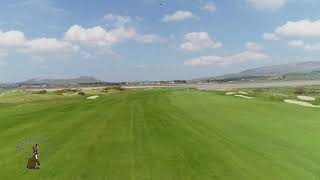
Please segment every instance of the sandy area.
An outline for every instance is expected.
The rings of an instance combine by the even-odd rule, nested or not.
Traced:
[[[320,108],[320,106],[311,104],[311,103],[300,101],[293,100],[287,99],[283,101],[287,103],[299,105],[307,107],[313,107]]]
[[[248,93],[243,91],[238,91],[238,93],[246,95],[248,95]]]
[[[297,98],[302,100],[309,101],[315,101],[315,97],[305,96],[297,96]]]
[[[224,94],[228,95],[233,95],[237,93],[235,92],[228,92]]]
[[[96,99],[100,96],[89,96],[91,97],[87,97],[87,99],[92,100]]]
[[[233,96],[240,97],[248,99],[252,99],[253,97],[246,96],[242,95],[235,95]]]

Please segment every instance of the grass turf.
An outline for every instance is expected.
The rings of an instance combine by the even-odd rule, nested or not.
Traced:
[[[0,97],[0,141],[3,145],[0,149],[0,168],[1,179],[95,179],[124,180],[132,179],[139,180],[149,179],[156,180],[171,180],[254,179],[318,179],[320,175],[320,134],[319,109],[309,108],[287,104],[279,101],[264,98],[244,99],[217,93],[192,90],[158,90],[148,90],[128,91],[102,95],[97,100],[89,100],[81,96],[34,95],[22,94]],[[26,169],[27,158],[15,149],[20,140],[31,136],[40,136],[47,137],[49,142],[55,146],[55,150],[44,157],[40,156],[41,170],[30,170]],[[41,143],[39,149],[41,154]]]

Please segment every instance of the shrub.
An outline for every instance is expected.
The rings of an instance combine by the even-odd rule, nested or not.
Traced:
[[[117,86],[113,88],[115,90],[122,91],[126,90],[120,86]]]
[[[78,95],[84,96],[86,94],[82,91],[78,92]]]
[[[47,91],[45,90],[42,90],[34,92],[36,94],[47,94]]]
[[[105,88],[101,91],[105,93],[109,92],[109,90]]]
[[[294,94],[301,95],[305,93],[305,91],[303,87],[299,87],[295,89],[297,90],[294,91]]]
[[[255,93],[262,93],[264,90],[261,88],[258,88],[251,90]]]
[[[124,91],[125,89],[120,86],[109,86],[111,87],[106,87],[101,91],[106,92],[107,92],[111,90],[113,90]]]

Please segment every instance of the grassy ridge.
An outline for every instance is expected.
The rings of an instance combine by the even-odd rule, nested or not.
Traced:
[[[317,179],[320,175],[320,153],[319,110],[286,104],[281,102],[260,98],[248,100],[214,93],[191,90],[142,90],[115,93],[104,95],[93,101],[87,100],[83,97],[79,96],[66,97],[53,95],[35,95],[24,101],[18,98],[0,100],[0,142],[4,143],[0,151],[1,179],[134,179],[138,180],[143,179],[163,180],[176,179],[187,180],[226,179]],[[50,142],[55,145],[55,151],[41,160],[41,170],[31,171],[26,169],[26,158],[20,153],[16,152],[15,147],[21,138],[34,135],[48,137]]]

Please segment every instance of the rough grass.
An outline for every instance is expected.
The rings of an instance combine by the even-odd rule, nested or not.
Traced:
[[[165,90],[157,89],[146,91],[130,91],[108,94],[100,94],[98,99],[94,101],[88,101],[82,96],[61,96],[49,94],[42,95],[20,94],[9,98],[0,96],[0,141],[2,145],[0,151],[1,179],[96,179],[125,180],[132,179],[141,180],[145,179],[160,180],[192,180],[233,179],[239,180],[258,179],[262,180],[279,179],[318,179],[320,175],[320,120],[320,110],[297,106],[266,98],[243,99],[218,93],[189,90]],[[15,149],[16,145],[22,138],[34,135],[48,137],[48,141],[56,146],[54,152],[45,157],[40,156],[41,170],[26,170],[27,159]],[[22,101],[18,98],[27,98],[29,101]],[[38,150],[41,152],[41,143]]]
[[[248,92],[252,96],[262,97],[268,99],[280,101],[282,101],[285,99],[301,100],[300,99],[296,97],[300,95],[304,96],[308,96],[315,97],[315,101],[312,101],[312,104],[320,105],[320,86],[306,86],[304,87],[290,87],[270,88],[260,88],[242,89],[243,91]]]

